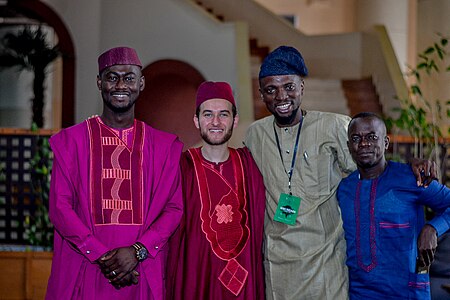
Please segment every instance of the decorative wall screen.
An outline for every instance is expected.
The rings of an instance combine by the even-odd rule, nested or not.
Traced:
[[[0,133],[0,244],[27,244],[25,231],[27,218],[34,215],[38,204],[41,200],[39,196],[35,194],[31,180],[32,175],[31,164],[31,160],[34,156],[39,136],[31,134],[4,134]]]

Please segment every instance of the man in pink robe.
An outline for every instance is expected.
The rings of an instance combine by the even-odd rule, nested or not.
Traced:
[[[228,147],[228,142],[238,121],[234,99],[230,85],[224,82],[205,82],[198,88],[196,104],[197,111],[194,117],[195,126],[199,129],[203,140],[203,147],[190,149],[182,155],[181,163],[184,206],[184,212],[180,226],[169,242],[169,253],[167,283],[168,299],[186,300],[219,299],[264,299],[264,287],[262,247],[265,201],[264,187],[261,175],[247,148],[232,149]]]
[[[164,299],[165,293],[164,277],[168,247],[167,241],[179,224],[183,210],[179,166],[182,144],[174,135],[159,131],[134,118],[134,103],[146,84],[141,72],[142,66],[133,48],[119,47],[108,50],[99,57],[99,74],[96,81],[103,98],[103,114],[63,130],[51,138],[50,142],[54,155],[50,197],[50,218],[55,227],[54,254],[51,275],[48,284],[46,299]]]

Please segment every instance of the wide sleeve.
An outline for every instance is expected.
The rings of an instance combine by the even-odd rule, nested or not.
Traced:
[[[157,165],[154,169],[155,173],[153,177],[153,189],[151,193],[150,219],[154,219],[147,229],[141,236],[138,241],[142,243],[147,248],[150,255],[154,258],[165,245],[178,226],[183,212],[180,163],[180,159],[182,147],[182,143],[178,139],[173,141],[167,149],[161,148],[157,150],[160,153],[165,151],[164,155],[159,155],[154,159]]]
[[[255,140],[257,139],[256,135],[257,135],[254,124],[250,125],[245,134],[244,140],[243,143],[247,149],[251,152],[253,152],[254,151],[256,146],[255,144]]]
[[[71,170],[68,163],[76,160],[74,152],[74,145],[68,141],[66,133],[62,133],[49,140],[54,154],[54,157],[51,179],[49,217],[57,232],[83,255],[92,262],[108,251],[109,249],[96,239],[94,235],[91,231],[84,223],[75,209],[75,207],[80,208],[80,205],[77,191],[75,190],[76,170]]]
[[[336,115],[335,123],[332,127],[335,134],[334,141],[335,139],[335,149],[338,162],[340,170],[345,174],[349,174],[355,170],[356,166],[351,156],[347,145],[348,137],[347,133],[348,125],[351,119],[347,116],[341,115]]]
[[[184,204],[183,213],[179,226],[169,240],[169,247],[166,271],[166,291],[167,299],[173,299],[177,298],[181,299],[183,294],[183,285],[178,282],[185,272],[185,268],[186,240],[186,223],[187,215],[192,214],[189,210],[188,202],[187,198],[194,183],[194,174],[192,162],[188,157],[190,156],[188,152],[183,152],[180,163],[182,178],[182,187]]]
[[[252,250],[251,254],[252,270],[255,281],[254,292],[255,290],[255,299],[264,299],[264,280],[263,249],[264,227],[264,219],[266,200],[265,188],[262,176],[252,156],[247,148],[241,148],[237,150],[242,153],[245,158],[245,173],[249,198],[249,223],[251,227]]]

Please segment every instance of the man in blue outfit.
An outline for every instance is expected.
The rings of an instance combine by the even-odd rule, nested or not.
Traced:
[[[342,213],[343,223],[347,245],[347,265],[349,270],[350,292],[350,299],[430,299],[430,290],[428,268],[433,260],[437,244],[437,238],[450,228],[450,189],[434,181],[426,188],[417,186],[415,177],[409,165],[385,160],[385,153],[390,143],[383,120],[373,113],[360,113],[353,117],[348,127],[348,147],[351,155],[357,166],[357,170],[341,181],[337,196]],[[431,207],[436,212],[436,217],[425,224],[423,205]]]

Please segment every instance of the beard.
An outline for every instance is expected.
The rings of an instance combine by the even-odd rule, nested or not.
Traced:
[[[229,141],[232,135],[233,131],[233,127],[231,127],[225,134],[222,139],[218,140],[211,140],[209,137],[207,132],[204,132],[200,127],[200,134],[202,138],[207,144],[212,145],[222,145]]]
[[[126,106],[120,107],[115,106],[110,102],[103,99],[103,103],[112,111],[115,113],[119,113],[118,114],[127,112],[133,108],[137,99],[137,98],[128,103]]]
[[[292,111],[292,112],[289,116],[285,117],[280,116],[276,114],[273,114],[276,120],[277,124],[282,125],[291,125],[292,123],[295,119],[300,108],[301,107],[299,107]]]

